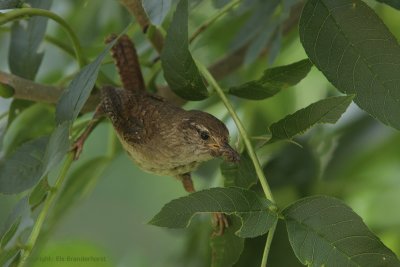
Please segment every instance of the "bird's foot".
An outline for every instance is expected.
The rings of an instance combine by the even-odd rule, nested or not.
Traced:
[[[214,229],[213,236],[219,236],[223,235],[225,229],[229,227],[229,224],[227,216],[223,213],[217,212],[212,214],[213,221],[213,225]]]
[[[86,138],[83,138],[82,136],[76,140],[73,145],[72,144],[71,150],[74,154],[74,160],[77,160],[79,157],[83,149],[84,143]]]

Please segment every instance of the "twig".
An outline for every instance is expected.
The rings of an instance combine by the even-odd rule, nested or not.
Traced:
[[[239,118],[229,101],[226,97],[222,89],[211,74],[206,67],[199,62],[196,63],[199,69],[207,81],[213,88],[219,96],[222,101],[233,119],[242,138],[249,156],[253,164],[258,178],[263,189],[265,195],[267,199],[274,203],[274,201],[271,190],[265,176],[260,164],[257,156],[252,146],[249,138],[246,131]],[[262,262],[262,267],[266,266],[268,256],[273,237],[275,232],[276,222],[269,231],[263,255]]]
[[[163,35],[160,30],[153,26],[152,26],[150,21],[142,5],[142,0],[119,0],[135,18],[137,22],[138,22],[142,29],[143,33],[146,33],[148,38],[158,53],[161,53],[164,43],[164,39]]]
[[[69,153],[63,165],[60,173],[52,190],[50,190],[44,202],[42,210],[40,212],[26,243],[25,247],[22,252],[20,261],[17,267],[21,267],[25,265],[26,261],[30,254],[34,245],[35,244],[48,213],[55,199],[56,199],[57,193],[64,181],[67,173],[73,161],[74,153]]]
[[[277,222],[275,222],[275,224],[269,229],[267,238],[263,253],[262,261],[261,263],[261,267],[266,267],[267,265],[267,263],[268,257],[272,242],[275,232],[277,226]]]
[[[58,100],[62,93],[63,89],[62,87],[51,86],[37,83],[20,77],[12,74],[10,74],[0,71],[0,83],[5,84],[13,88],[14,92],[13,98],[20,99],[28,100],[36,102],[48,103],[55,104]],[[90,97],[86,103],[83,109],[84,112],[91,111],[96,107],[100,100],[100,94],[96,91]]]
[[[232,9],[238,4],[239,4],[241,0],[235,0],[230,3],[226,5],[218,12],[213,16],[210,18],[205,22],[193,33],[189,39],[189,43],[193,42],[193,40],[203,32],[211,25],[221,17]]]
[[[225,95],[222,89],[211,74],[204,65],[196,60],[196,64],[203,75],[207,81],[214,89],[224,104],[234,121],[242,138],[245,145],[247,151],[254,165],[257,175],[266,197],[268,199],[272,202],[274,202],[272,194],[269,186],[254,150],[251,144],[250,140],[244,127],[235,111],[230,102]]]

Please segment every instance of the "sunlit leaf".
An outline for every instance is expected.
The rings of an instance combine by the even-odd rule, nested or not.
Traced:
[[[337,199],[325,196],[314,196],[299,200],[285,209],[283,215],[286,222],[290,242],[296,255],[303,264],[311,266],[399,266],[400,262],[392,251],[389,250],[368,228],[357,214],[353,210]]]
[[[169,11],[171,7],[172,0],[143,0],[142,3],[143,7],[147,14],[152,24],[159,26],[161,25]]]
[[[9,66],[12,73],[24,78],[31,80],[34,80],[35,77],[43,58],[43,53],[38,53],[39,46],[43,40],[47,25],[47,18],[38,16],[30,18],[27,22],[27,26],[24,28],[20,22],[14,22],[11,28],[11,43],[9,53]],[[52,3],[52,0],[37,0],[35,1],[28,1],[33,7],[43,9],[49,9]]]
[[[240,157],[240,162],[238,163],[223,162],[220,167],[221,172],[225,179],[224,184],[225,187],[234,186],[245,188],[249,188],[253,185],[256,184],[258,179],[255,170],[253,163],[250,158],[247,152],[245,150]]]
[[[182,98],[190,100],[201,100],[208,97],[208,92],[203,80],[189,50],[188,43],[188,4],[187,0],[181,0],[178,5],[167,33],[163,50],[161,56],[162,67],[164,72],[164,76],[173,91]]]
[[[391,6],[392,7],[400,10],[400,0],[376,0],[379,2],[384,3]]]
[[[6,194],[12,194],[21,192],[31,187],[37,183],[42,176],[43,170],[43,159],[48,141],[48,137],[41,137],[43,138],[34,139],[17,148],[11,155],[3,160],[0,165],[0,192]]]
[[[374,117],[387,125],[400,129],[400,82],[399,78],[400,68],[400,47],[395,38],[376,14],[361,0],[339,0],[335,1],[325,0],[309,0],[304,7],[300,22],[300,38],[306,52],[311,60],[328,79],[333,84],[342,92],[348,94],[356,94],[355,103]]]
[[[271,143],[280,140],[286,140],[291,139],[295,136],[304,132],[315,124],[328,123],[336,123],[337,121],[347,109],[354,97],[354,94],[349,96],[340,96],[327,98],[314,103],[305,108],[301,109],[290,115],[271,125],[270,129],[272,136],[268,143]]]
[[[162,209],[149,223],[158,226],[172,228],[181,228],[185,227],[189,224],[192,217],[197,213],[204,213],[221,212],[229,214],[234,214],[238,216],[242,219],[242,226],[235,234],[244,238],[253,237],[267,233],[270,228],[277,220],[277,213],[274,211],[275,207],[269,200],[258,197],[256,193],[252,191],[240,188],[232,187],[228,188],[213,188],[196,192],[189,195],[172,201],[165,205]]]
[[[266,70],[261,78],[257,80],[251,81],[236,87],[231,87],[228,92],[233,95],[244,98],[257,100],[266,98],[271,97],[279,92],[284,89],[299,83],[302,79],[306,77],[312,66],[312,64],[307,58],[298,62],[289,65],[272,68]]]
[[[211,241],[212,254],[211,267],[220,267],[233,266],[233,264],[237,262],[243,250],[244,246],[244,239],[236,235],[235,232],[239,230],[241,226],[241,222],[239,217],[233,216],[229,216],[229,227],[224,231],[223,235],[217,236],[212,236]]]

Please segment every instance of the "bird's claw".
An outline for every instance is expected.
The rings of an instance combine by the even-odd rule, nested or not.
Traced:
[[[74,152],[74,160],[77,160],[82,152],[84,143],[86,141],[82,138],[79,138],[79,139],[75,141],[71,148],[71,151]]]

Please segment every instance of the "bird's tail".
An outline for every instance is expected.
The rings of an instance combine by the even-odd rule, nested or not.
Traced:
[[[120,76],[122,83],[124,89],[132,92],[145,91],[145,86],[144,81],[139,62],[137,53],[135,47],[133,43],[128,36],[124,34],[117,41],[111,50],[111,54],[114,60]],[[119,36],[112,34],[106,38],[105,42],[109,43]]]

